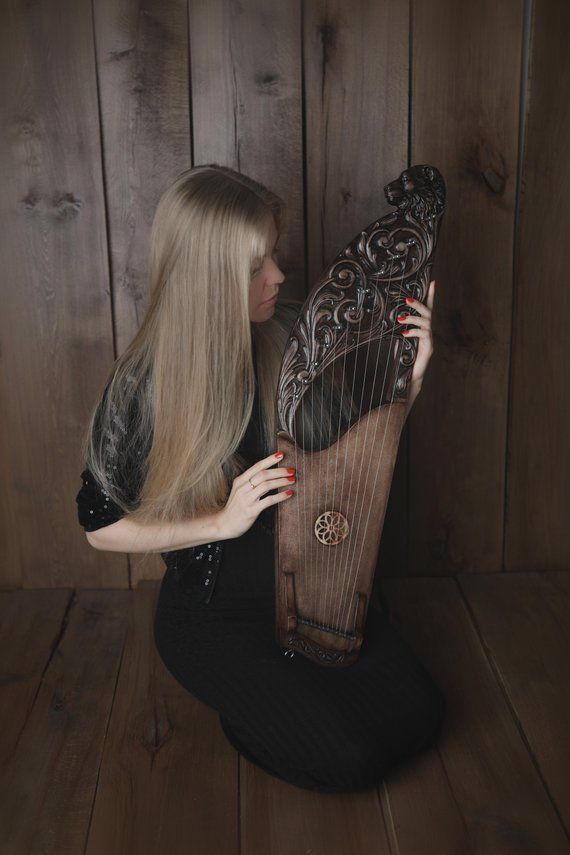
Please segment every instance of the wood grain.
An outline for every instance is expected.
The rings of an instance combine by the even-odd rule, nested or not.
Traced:
[[[568,786],[568,767],[570,759],[570,732],[568,726],[568,716],[570,708],[570,629],[568,623],[570,608],[570,573],[544,573],[496,574],[475,577],[461,576],[460,582],[501,685],[523,730],[533,756],[568,833],[570,833],[570,790]]]
[[[103,745],[124,643],[130,593],[126,591],[84,591],[78,593],[70,611],[64,632],[44,674],[35,701],[0,781],[0,836],[3,854],[80,852],[84,849]]]
[[[567,344],[570,313],[570,290],[568,283],[570,212],[570,166],[567,155],[570,138],[570,57],[566,39],[570,30],[570,5],[562,0],[547,0],[535,4],[529,98],[521,189],[521,207],[516,270],[508,465],[508,498],[506,524],[505,564],[506,570],[570,570],[570,528],[568,524],[570,456],[568,429],[570,422],[570,374],[567,369],[564,349]]]
[[[240,756],[240,788],[241,852],[245,855],[297,855],[304,852],[313,855],[390,855],[382,813],[376,792],[338,794],[320,793],[297,788],[266,773]]]
[[[299,2],[269,3],[259,0],[229,4],[223,0],[194,0],[189,6],[194,161],[196,165],[213,162],[231,167],[261,182],[284,199],[286,208],[279,253],[280,265],[286,275],[280,295],[302,298],[306,292],[304,222],[300,7]]]
[[[0,591],[0,764],[4,765],[16,747],[21,732],[33,707],[43,674],[56,648],[66,613],[74,593],[69,589]]]
[[[149,236],[156,205],[167,186],[182,170],[191,166],[190,98],[187,5],[183,0],[166,3],[155,0],[113,2],[104,0],[94,4],[98,78],[101,104],[102,152],[107,210],[116,356],[122,354],[140,327],[149,301]],[[130,583],[134,587],[140,578],[161,578],[165,565],[158,554],[143,556],[133,552],[129,557]]]
[[[463,818],[473,853],[509,853],[532,852],[567,853],[567,839],[563,827],[526,747],[515,719],[494,674],[455,582],[449,579],[385,580],[395,624],[441,687],[447,702],[446,718],[438,742],[438,749],[456,803]]]
[[[99,587],[127,584],[127,563],[124,555],[105,555],[87,547],[73,500],[81,485],[80,439],[98,390],[114,358],[97,90],[91,11],[89,0],[63,1],[54,15],[52,5],[15,0],[3,6],[0,33],[1,91],[4,133],[0,136],[0,156],[3,166],[1,205],[3,228],[0,259],[4,281],[0,316],[2,425],[0,429],[0,467],[3,474],[0,552],[3,584],[13,587],[93,585]]]
[[[520,75],[523,26],[523,0],[496,3],[491,0],[467,0],[461,3],[438,0],[414,4],[412,110],[412,163],[433,163],[446,178],[448,197],[433,274],[437,282],[433,315],[434,351],[420,395],[410,415],[410,516],[409,575],[499,571],[502,563],[511,299],[518,144]]]
[[[153,621],[158,585],[150,581],[141,581],[132,595],[134,601],[131,624],[122,662],[102,760],[86,855],[137,853],[158,853],[204,855],[237,853],[237,754],[224,737],[215,712],[197,700],[173,679],[156,652],[153,635]]]

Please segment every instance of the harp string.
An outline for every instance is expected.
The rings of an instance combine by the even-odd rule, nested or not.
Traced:
[[[309,424],[309,443],[313,446],[315,431],[313,426],[315,423],[315,383],[313,382],[310,389],[311,395],[311,418]],[[311,580],[311,590],[315,591],[314,586],[314,564],[313,557],[315,550],[315,545],[312,536],[309,540],[309,572]],[[311,488],[309,508],[314,507],[315,487],[314,478],[310,478],[309,481]],[[305,513],[305,519],[308,519],[306,511]]]
[[[344,577],[346,570],[343,564],[343,560],[347,545],[352,536],[352,529],[348,535],[334,551],[332,573],[327,565],[327,576],[331,575],[333,579],[332,586],[332,591],[338,591],[338,586],[344,587]],[[351,494],[354,475],[355,456],[353,454],[351,478],[349,482],[349,494],[346,504],[347,510],[351,505]],[[344,496],[344,487],[346,476],[346,463],[349,455],[345,453],[341,484],[340,496]],[[356,347],[351,388],[354,389],[358,362],[357,355],[360,348]],[[330,606],[329,618],[328,622],[332,625],[336,625],[335,620],[332,616],[336,611],[333,600],[327,606],[327,610]],[[358,413],[359,419],[362,414],[365,386],[363,382]],[[364,315],[364,299],[363,302],[363,310],[360,315],[358,329],[358,341],[361,333],[362,321]],[[343,380],[341,396],[342,402],[345,392],[345,382],[346,370],[343,366]],[[366,353],[366,365],[367,367],[370,350],[371,340],[369,336]],[[335,468],[335,485],[337,479],[338,469],[338,464]],[[387,304],[386,300],[382,320],[384,321]],[[338,450],[339,434],[337,438],[337,462],[338,460]],[[330,566],[330,550],[327,555]],[[366,280],[364,276],[364,285],[366,288]]]
[[[295,438],[294,446],[295,452],[295,467],[296,473],[298,470],[298,445]],[[301,510],[300,503],[297,499],[298,524],[299,527],[301,523]],[[299,542],[298,547],[297,566],[300,566],[301,551]]]
[[[332,587],[332,581],[327,571],[327,562],[330,557],[330,552],[325,548],[321,549],[322,561],[322,568],[320,578],[325,578],[325,607],[323,615],[323,622],[327,622],[328,616],[326,611],[327,597],[327,591]],[[334,403],[334,383],[331,381],[330,396],[329,415],[330,431],[331,429],[330,439],[332,439],[332,432],[333,418],[332,416]],[[329,508],[328,497],[328,489],[329,479],[325,477],[326,485],[325,504],[324,509]],[[336,478],[333,482],[333,496],[330,506],[333,510],[335,506],[335,496]],[[340,425],[341,415],[339,411],[339,417],[337,425],[337,444],[340,433]],[[336,449],[336,458],[334,470],[336,472],[338,465],[338,443]],[[345,351],[343,363],[343,376],[346,363],[346,351]],[[336,364],[333,363],[333,370]]]
[[[335,510],[336,484],[336,474],[338,470],[338,458],[342,411],[342,403],[344,392],[344,380],[346,372],[346,365],[347,349],[345,346],[343,358],[342,381],[340,385],[340,397],[338,405],[338,416],[336,442],[336,456],[334,469],[333,490],[331,505],[331,509]],[[325,571],[325,551],[326,555],[325,587],[323,621],[328,624],[330,620],[328,611],[329,601],[332,602],[334,594],[334,582],[331,577],[330,568],[330,549],[325,547],[320,550],[323,554],[323,571]],[[334,360],[331,367],[331,389],[329,419],[329,423],[332,428],[333,420],[333,405],[334,381]],[[324,507],[328,508],[326,501]],[[320,578],[324,578],[322,572]],[[331,437],[329,437],[329,446],[330,442]],[[348,336],[348,330],[346,334]]]
[[[319,451],[322,444],[323,434],[323,402],[325,395],[325,390],[323,385],[320,392],[321,404],[321,417],[319,422],[320,426],[320,435],[318,439],[317,449],[318,447]],[[317,550],[314,560],[311,555],[311,560],[315,567],[315,574],[318,581],[318,568],[317,566],[319,558],[319,552],[317,548],[318,544],[316,537],[311,537],[311,542],[313,545],[313,552],[316,548]],[[321,459],[322,455],[319,455],[319,478],[318,482],[319,486],[322,484],[321,475]],[[311,382],[311,387],[314,388],[315,384]],[[317,589],[313,586],[312,591]],[[316,479],[311,478],[311,482]],[[312,505],[313,509],[315,506],[313,503]],[[313,428],[313,435],[315,432]],[[312,423],[314,426],[314,421]]]
[[[357,560],[353,562],[355,572],[350,574],[353,580],[349,598],[344,600],[345,614],[344,626],[348,629],[351,613],[351,606],[357,607],[353,602],[356,590],[356,585],[358,577],[358,571],[362,557],[365,536],[369,524],[372,502],[368,502],[368,511],[363,532],[359,539],[360,526],[365,502],[366,490],[370,473],[372,467],[367,467],[366,478],[362,495],[362,499],[356,533],[354,540],[353,559],[360,543],[360,547]],[[395,395],[396,387],[395,377],[394,377],[388,413],[384,430],[380,452],[378,456],[372,488],[372,496],[375,490],[382,463],[383,452]],[[406,270],[409,247],[406,245],[406,253],[402,267],[398,293],[398,303],[402,294],[402,285]],[[392,328],[390,339],[390,357],[392,352],[395,327],[395,323]],[[372,445],[375,446],[378,423],[376,421],[374,429],[374,437]],[[386,361],[386,367],[395,361],[388,357]],[[343,597],[339,601],[343,603]]]
[[[303,541],[304,563],[297,566],[303,566],[305,569],[307,566],[307,557],[306,538],[299,538],[299,542]],[[302,432],[302,448],[305,449],[305,421],[304,414],[305,413],[301,412]],[[307,520],[306,499],[306,492],[307,491],[303,490],[303,519]],[[302,398],[300,403],[302,404]],[[299,525],[301,522],[299,519]],[[300,548],[299,552],[302,550]]]
[[[340,595],[337,600],[337,607],[335,613],[335,621],[337,626],[341,626],[341,621],[346,610],[346,604],[344,598],[349,589],[353,570],[349,557],[351,552],[351,548],[358,536],[358,530],[351,524],[350,536],[347,540],[346,546],[341,557],[343,574],[341,578]],[[370,467],[370,461],[362,459],[359,466],[354,502],[352,500],[352,490],[355,479],[355,460],[353,455],[351,478],[349,485],[349,498],[347,504],[347,508],[357,507],[358,502],[359,490],[363,466],[369,471]],[[389,301],[390,290],[395,265],[391,259],[389,269],[388,283],[385,292],[385,297],[381,329],[384,328]],[[372,404],[372,397],[376,389],[378,371],[382,349],[382,334],[377,343],[377,348],[370,403]],[[386,361],[380,394],[379,405],[382,405],[390,360],[389,357]],[[373,444],[367,444],[369,422],[367,422],[363,443],[363,449],[373,448]],[[366,367],[368,362],[370,346],[369,342]],[[352,518],[356,519],[356,513],[352,513]],[[358,576],[358,566],[354,571]],[[392,337],[394,332],[394,326],[392,326]]]

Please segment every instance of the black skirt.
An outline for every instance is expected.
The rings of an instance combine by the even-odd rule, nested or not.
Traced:
[[[297,653],[287,657],[275,641],[274,582],[274,544],[272,531],[260,519],[241,537],[224,541],[223,557],[210,602],[200,602],[181,585],[179,577],[168,567],[162,582],[154,618],[154,638],[160,657],[175,679],[198,699],[218,711],[225,736],[245,758],[274,775],[300,787],[329,792],[354,791],[373,787],[398,763],[434,742],[446,710],[442,693],[418,658],[390,622],[387,608],[381,611],[370,605],[360,657],[354,665],[338,669],[318,665]]]

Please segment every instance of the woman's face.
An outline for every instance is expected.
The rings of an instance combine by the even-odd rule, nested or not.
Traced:
[[[261,323],[271,317],[274,311],[279,288],[285,277],[277,264],[277,244],[278,234],[273,216],[269,219],[269,246],[273,248],[271,254],[265,256],[261,266],[254,272],[251,280],[249,296],[249,313],[251,322]]]

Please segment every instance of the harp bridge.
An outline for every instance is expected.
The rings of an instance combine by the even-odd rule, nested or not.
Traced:
[[[286,643],[289,649],[296,650],[324,664],[338,666],[351,664],[359,653],[363,638],[363,629],[366,611],[367,599],[366,595],[360,592],[355,593],[355,615],[353,627],[344,629],[302,616],[296,609],[294,587],[294,573],[285,573],[285,582],[287,589],[287,634]]]

